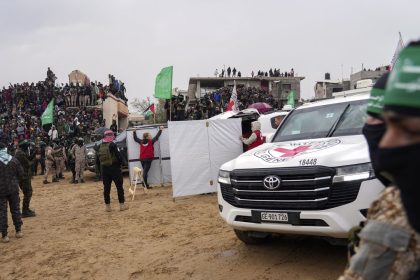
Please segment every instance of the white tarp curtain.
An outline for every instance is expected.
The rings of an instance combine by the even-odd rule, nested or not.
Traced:
[[[222,164],[233,159],[238,156],[243,152],[243,147],[239,138],[242,132],[241,125],[241,119],[187,121],[179,122],[169,122],[169,130],[171,162],[172,185],[173,189],[173,197],[193,195],[212,192],[216,191],[217,182],[219,169]]]
[[[169,143],[168,130],[164,129],[158,141],[154,143],[155,154],[155,158],[152,163],[148,176],[148,183],[151,185],[158,185],[171,182],[171,173],[170,162]],[[151,126],[146,126],[127,129],[127,137],[126,137],[128,153],[128,163],[130,178],[131,182],[134,176],[133,171],[134,166],[141,167],[140,158],[140,147],[138,143],[134,141],[133,132],[136,131],[138,139],[143,139],[143,133],[148,132],[155,136],[159,130],[159,125],[153,125]]]

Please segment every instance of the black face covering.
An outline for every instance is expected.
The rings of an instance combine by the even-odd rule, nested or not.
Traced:
[[[379,181],[386,186],[389,186],[391,182],[386,178],[380,174],[381,169],[378,169],[378,165],[376,161],[376,151],[377,153],[379,143],[385,133],[386,129],[386,127],[384,123],[380,124],[374,124],[376,125],[365,124],[362,131],[367,141],[369,148],[369,150],[372,166],[374,170],[376,176]]]
[[[407,146],[395,148],[378,148],[376,153],[375,160],[377,162],[378,168],[382,174],[390,174],[399,189],[400,189],[402,202],[405,208],[409,222],[416,231],[420,233],[420,182],[419,178],[420,174],[420,144],[416,144]]]

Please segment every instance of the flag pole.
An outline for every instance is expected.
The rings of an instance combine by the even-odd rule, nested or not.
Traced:
[[[404,42],[402,38],[401,32],[397,32],[399,33],[399,38],[401,42],[402,47],[404,48],[405,46],[404,47]]]

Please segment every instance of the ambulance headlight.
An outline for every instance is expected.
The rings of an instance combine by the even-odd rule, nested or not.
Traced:
[[[374,172],[371,163],[362,163],[364,164],[353,165],[338,167],[336,169],[336,174],[333,179],[333,182],[345,182],[347,181],[366,180],[375,178]]]
[[[230,172],[222,170],[219,170],[219,173],[218,182],[222,184],[229,184],[229,185],[231,184],[230,177]]]

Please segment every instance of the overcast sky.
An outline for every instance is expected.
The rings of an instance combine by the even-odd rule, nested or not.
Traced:
[[[174,87],[187,90],[189,76],[212,76],[216,68],[221,69],[223,65],[235,67],[248,77],[252,70],[268,70],[275,67],[285,71],[293,67],[296,74],[307,77],[302,83],[302,96],[306,98],[314,96],[314,81],[324,78],[324,72],[331,72],[333,79],[341,79],[343,68],[344,78],[349,77],[352,66],[354,72],[360,71],[362,62],[367,69],[389,64],[398,41],[398,31],[401,31],[404,41],[420,38],[420,1],[392,0],[346,0],[289,1],[277,0],[172,0],[158,1],[122,0],[0,0],[0,86],[25,81],[34,82],[45,79],[48,65],[55,72],[60,82],[68,82],[68,72],[78,69],[88,74],[91,80],[106,82],[108,72],[126,83],[128,98],[153,96],[155,76],[163,66],[174,65]]]

